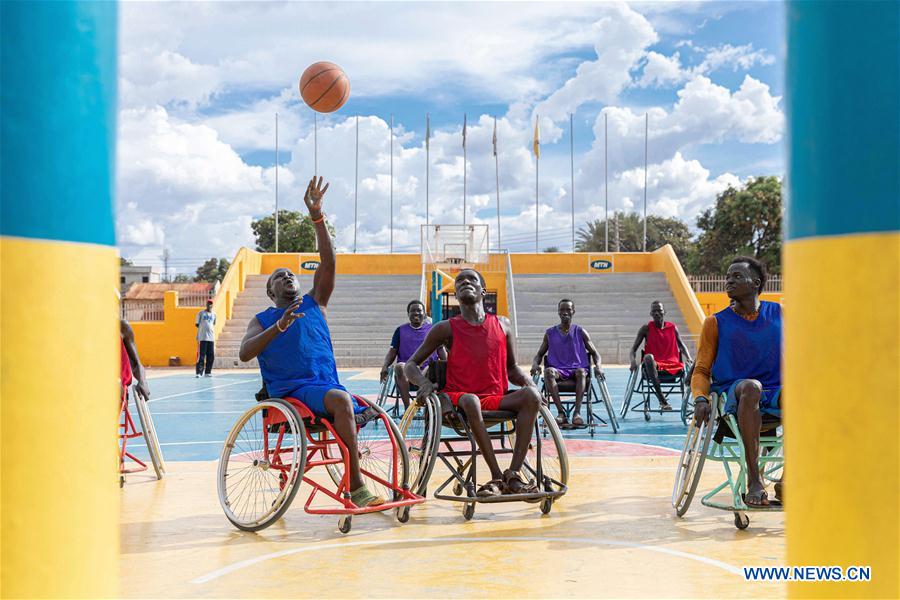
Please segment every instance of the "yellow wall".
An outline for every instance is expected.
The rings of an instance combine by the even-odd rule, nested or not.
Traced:
[[[711,315],[729,306],[730,300],[725,292],[694,292],[705,315]],[[783,303],[784,294],[780,292],[776,293],[764,293],[760,295],[760,300]]]
[[[651,271],[664,273],[688,328],[691,334],[700,335],[705,316],[684,272],[679,260],[671,246],[668,244],[651,253]]]
[[[692,334],[699,334],[704,314],[671,247],[667,246],[651,253],[533,253],[511,254],[510,258],[514,275],[551,273],[594,274],[632,272],[663,272]],[[178,307],[176,292],[167,292],[164,304],[165,320],[158,322],[133,322],[140,355],[145,364],[155,366],[169,365],[169,357],[179,357],[182,365],[188,365],[196,360],[197,345],[194,321],[199,307]],[[297,273],[312,274],[312,270],[302,269],[303,263],[319,259],[316,253],[261,253],[242,247],[236,255],[215,299],[213,309],[217,316],[216,334],[220,334],[231,314],[237,295],[244,289],[246,277],[255,274],[268,274],[279,268],[288,268]],[[419,254],[338,254],[336,261],[337,275],[391,274],[396,275],[421,275],[422,267]],[[482,269],[489,289],[498,293],[498,314],[509,315],[506,290],[505,255],[493,255],[490,268]],[[592,262],[605,259],[613,264],[609,270],[598,270],[591,267]]]
[[[510,255],[514,276],[520,274],[576,274],[593,273],[600,274],[614,272],[648,272],[653,270],[651,254],[647,253],[516,253]],[[610,270],[597,270],[590,267],[591,262],[599,259],[609,260],[614,264]]]

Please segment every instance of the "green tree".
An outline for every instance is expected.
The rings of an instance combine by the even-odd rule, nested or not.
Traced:
[[[551,246],[549,247],[544,248],[543,252],[548,253],[559,253],[561,249],[557,246]]]
[[[279,252],[315,252],[315,227],[310,217],[297,211],[279,210]],[[274,215],[269,215],[251,223],[251,228],[255,237],[256,250],[262,252],[275,252],[275,230]],[[330,236],[335,236],[335,230],[329,222],[327,226]]]
[[[197,269],[194,281],[199,282],[203,282],[214,283],[223,280],[231,263],[225,258],[211,258],[206,261]]]
[[[681,262],[685,263],[692,251],[691,233],[687,225],[679,219],[650,215],[647,220],[647,249],[651,251],[670,243]],[[610,221],[609,232],[609,251],[616,251],[616,228],[618,228],[618,250],[625,252],[638,252],[643,250],[643,221],[640,214],[617,212]],[[603,252],[605,248],[605,220],[598,219],[588,223],[577,231],[576,250],[583,252]]]
[[[731,259],[737,255],[749,255],[763,261],[771,273],[780,273],[783,217],[782,182],[775,176],[765,176],[750,179],[742,189],[728,188],[717,197],[715,206],[704,211],[697,219],[697,225],[700,231],[695,255],[690,266],[690,272],[698,274],[723,274]]]
[[[120,266],[133,266],[133,262],[130,260],[123,257],[120,257]]]
[[[175,275],[174,279],[172,279],[172,283],[190,283],[195,280],[189,275],[184,273],[180,273]]]

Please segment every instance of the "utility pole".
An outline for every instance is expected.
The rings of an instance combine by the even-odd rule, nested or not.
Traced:
[[[168,264],[170,257],[170,252],[168,248],[164,248],[162,258],[164,262],[164,281],[169,282],[170,280],[168,272]]]

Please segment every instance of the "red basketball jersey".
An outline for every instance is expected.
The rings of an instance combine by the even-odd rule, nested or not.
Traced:
[[[486,314],[484,322],[476,325],[470,324],[460,316],[451,318],[452,343],[448,358],[445,391],[470,393],[482,396],[504,394],[508,385],[506,337],[498,318],[491,314]]]

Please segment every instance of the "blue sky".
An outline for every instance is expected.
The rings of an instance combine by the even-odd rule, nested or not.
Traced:
[[[431,222],[462,222],[462,118],[468,114],[467,218],[496,227],[494,167],[490,144],[494,116],[498,117],[504,246],[514,251],[534,251],[534,158],[529,149],[535,115],[541,116],[541,245],[570,249],[569,113],[574,113],[576,224],[603,216],[603,118],[609,118],[610,209],[638,210],[643,193],[643,114],[650,114],[648,211],[693,223],[698,213],[713,203],[717,193],[754,175],[782,175],[784,24],[781,3],[405,3],[127,3],[122,5],[120,35],[120,109],[118,183],[118,236],[123,256],[155,264],[164,247],[170,248],[177,271],[192,272],[207,256],[232,256],[241,245],[252,245],[249,222],[271,211],[274,203],[274,112],[279,114],[279,196],[282,206],[296,211],[313,163],[312,113],[299,98],[296,81],[307,64],[328,59],[343,66],[353,86],[350,99],[339,112],[318,117],[318,172],[333,182],[325,202],[341,248],[348,251],[353,238],[353,197],[358,184],[360,251],[387,251],[392,222],[396,251],[416,251],[425,207],[424,114],[430,113],[432,130],[429,209]],[[389,212],[391,190],[388,121],[393,113],[395,125],[393,187],[395,214]],[[359,181],[354,183],[355,116],[360,115]]]

